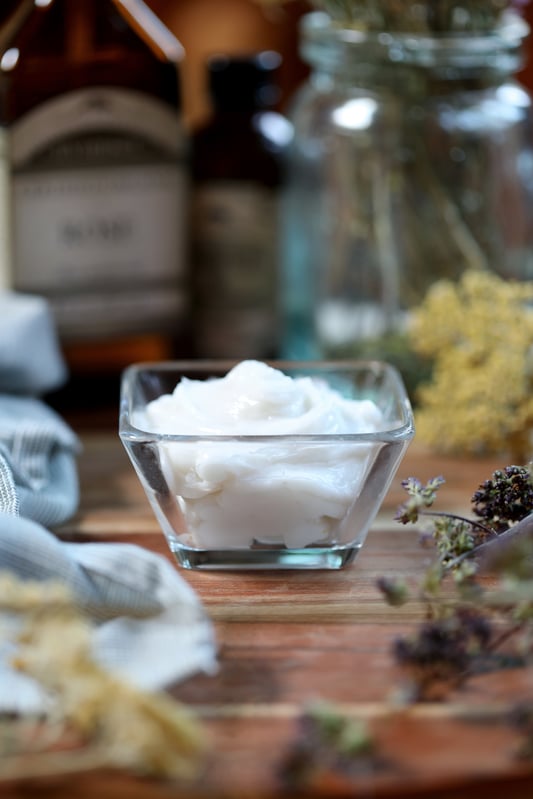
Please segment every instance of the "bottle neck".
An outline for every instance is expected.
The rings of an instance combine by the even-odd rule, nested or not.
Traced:
[[[459,82],[466,86],[498,84],[518,71],[524,64],[524,41],[529,32],[528,24],[516,15],[509,15],[497,28],[483,33],[449,32],[436,34],[377,31],[369,31],[342,27],[321,11],[303,16],[301,23],[301,56],[315,72],[354,85],[375,85],[381,83],[396,87],[406,94],[426,89],[428,81],[452,87]]]
[[[64,25],[69,34],[65,37],[66,51],[65,55],[70,63],[80,63],[90,59],[94,48],[95,31],[96,21],[94,4],[85,0],[78,0],[78,3],[66,3],[64,7]]]

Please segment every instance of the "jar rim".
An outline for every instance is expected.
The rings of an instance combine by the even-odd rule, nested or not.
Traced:
[[[507,55],[515,58],[517,62],[510,65],[508,69],[517,68],[524,41],[530,32],[528,23],[516,12],[509,12],[502,16],[502,20],[495,28],[485,32],[452,31],[440,33],[397,31],[376,31],[344,26],[324,12],[316,11],[303,15],[300,21],[300,29],[303,55],[313,62],[315,50],[319,61],[326,50],[346,51],[364,49],[371,51],[378,60],[426,66],[453,65],[460,66],[479,65],[495,60],[498,56]]]

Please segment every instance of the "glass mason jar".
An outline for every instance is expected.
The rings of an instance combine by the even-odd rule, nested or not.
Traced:
[[[517,15],[506,15],[495,28],[483,33],[452,32],[440,34],[369,32],[344,28],[322,12],[305,15],[301,29],[301,54],[311,67],[311,76],[295,96],[289,116],[295,129],[287,157],[286,185],[282,202],[282,263],[283,356],[292,358],[349,357],[392,357],[395,337],[403,331],[408,310],[421,300],[431,284],[439,278],[457,278],[468,268],[489,269],[508,279],[533,279],[533,131],[530,96],[513,77],[522,65],[527,24]]]

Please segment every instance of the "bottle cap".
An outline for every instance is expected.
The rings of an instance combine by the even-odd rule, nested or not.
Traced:
[[[214,55],[209,59],[207,64],[210,94],[215,107],[227,110],[252,110],[264,108],[272,108],[279,101],[280,89],[277,83],[277,75],[282,59],[279,53],[269,50],[245,55]]]

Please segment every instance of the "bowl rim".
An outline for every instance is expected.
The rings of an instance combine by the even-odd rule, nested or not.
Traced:
[[[329,372],[341,371],[346,372],[357,371],[388,375],[396,394],[397,401],[402,410],[403,422],[393,427],[375,432],[362,433],[296,434],[228,434],[185,434],[158,433],[138,427],[132,423],[130,412],[130,396],[135,381],[142,372],[197,372],[216,371],[220,377],[244,359],[203,359],[201,358],[135,362],[123,369],[120,381],[119,419],[118,429],[119,436],[124,443],[163,442],[167,443],[222,442],[272,443],[277,441],[305,443],[350,443],[363,442],[384,443],[409,442],[415,435],[414,414],[404,381],[398,369],[392,364],[377,359],[315,360],[255,359],[281,370],[302,370]]]

